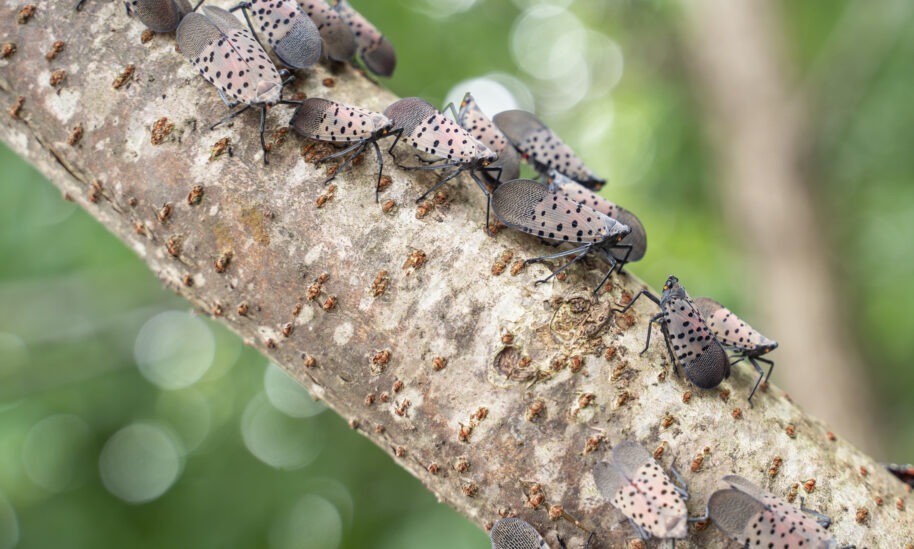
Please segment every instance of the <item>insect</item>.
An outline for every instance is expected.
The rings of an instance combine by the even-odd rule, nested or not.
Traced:
[[[832,521],[828,517],[803,507],[799,509],[737,475],[729,475],[722,478],[731,488],[719,490],[712,494],[708,502],[708,514],[712,522],[729,537],[747,547],[806,547],[824,549],[836,549],[839,545],[826,530]]]
[[[334,61],[348,61],[354,56],[356,49],[356,42],[352,32],[349,27],[336,10],[325,0],[298,0],[298,4],[304,12],[316,25],[324,44],[324,52],[328,58]]]
[[[493,171],[484,171],[483,176],[494,185],[502,181],[512,180],[518,178],[520,170],[519,166],[520,160],[517,151],[510,144],[505,136],[480,109],[472,95],[468,91],[461,102],[459,111],[454,116],[459,125],[477,140],[496,153],[498,159],[490,164]],[[490,177],[495,168],[500,169],[500,173],[497,179]]]
[[[199,71],[202,76],[217,88],[223,101],[230,109],[240,104],[245,106],[213,125],[211,129],[237,116],[253,106],[260,107],[260,139],[266,164],[266,146],[264,138],[265,122],[267,107],[278,103],[293,104],[298,103],[281,100],[283,83],[279,73],[249,29],[245,28],[231,13],[215,6],[203,6],[200,12],[191,13],[184,17],[177,30],[177,41],[183,54]]]
[[[598,195],[566,176],[554,170],[549,170],[547,180],[551,186],[561,191],[574,200],[627,225],[631,228],[631,233],[623,239],[621,243],[631,248],[623,248],[625,254],[614,252],[614,256],[624,264],[642,259],[646,252],[647,242],[646,233],[640,220],[631,212]]]
[[[548,549],[547,544],[533,526],[519,518],[502,518],[493,525],[490,535],[492,543],[492,549]]]
[[[552,169],[592,190],[599,190],[605,184],[605,180],[595,175],[574,152],[571,148],[533,114],[522,110],[508,110],[497,114],[493,119],[494,124],[500,129],[521,155],[523,159],[531,164],[536,171],[545,176]]]
[[[764,336],[740,319],[728,309],[709,297],[700,297],[695,299],[695,303],[708,326],[725,349],[736,351],[740,358],[731,363],[731,366],[745,359],[753,365],[759,376],[748,398],[751,407],[752,398],[763,378],[767,381],[773,370],[774,364],[770,359],[760,358],[778,347],[778,343]],[[764,362],[770,366],[767,377],[758,362]]]
[[[631,231],[627,225],[572,200],[562,193],[551,190],[547,184],[528,179],[514,179],[500,184],[492,193],[492,208],[500,221],[511,228],[549,240],[574,244],[574,248],[549,255],[525,260],[526,264],[575,255],[577,256],[546,278],[536,283],[544,283],[587,255],[593,252],[610,264],[610,268],[594,291],[595,296],[618,264],[612,252]]]
[[[235,5],[230,11],[241,10],[249,26],[253,30],[249,14],[256,20],[258,28],[283,64],[293,68],[306,69],[319,61],[322,50],[321,36],[315,23],[304,13],[295,0],[249,0]]]
[[[345,0],[337,0],[335,6],[336,10],[349,27],[354,37],[361,59],[367,69],[379,76],[389,77],[393,74],[396,64],[396,55],[393,47],[387,39],[382,35],[378,29],[359,13]]]
[[[164,33],[173,31],[177,28],[184,16],[194,10],[187,0],[126,0],[124,4],[128,15],[137,17],[146,27],[155,32]]]
[[[626,441],[618,444],[612,449],[612,463],[596,462],[592,471],[595,483],[604,497],[608,500],[628,518],[640,538],[645,540],[655,537],[667,539],[682,539],[687,535],[689,518],[685,502],[689,497],[685,489],[673,483],[647,450],[635,442]],[[680,483],[685,485],[678,473],[673,469]]]
[[[901,481],[914,488],[914,465],[910,464],[905,465],[893,464],[889,463],[884,465],[888,471]]]
[[[730,373],[730,362],[723,348],[708,327],[699,310],[675,276],[671,276],[666,280],[660,300],[647,290],[640,290],[628,305],[617,312],[625,313],[643,295],[658,305],[662,311],[650,318],[645,346],[641,354],[647,351],[650,343],[651,330],[653,323],[659,321],[668,351],[673,362],[675,371],[677,365],[683,370],[690,381],[700,388],[708,389],[718,386]]]
[[[443,160],[443,162],[424,166],[401,166],[402,168],[412,170],[436,170],[454,168],[450,172],[417,199],[417,203],[462,172],[467,172],[487,197],[487,208],[486,227],[488,228],[488,212],[491,196],[486,186],[475,172],[485,170],[497,170],[488,166],[497,159],[496,154],[474,138],[456,123],[448,118],[428,102],[416,97],[411,97],[396,101],[385,109],[384,114],[393,124],[395,128],[402,130],[390,148],[390,153],[402,137],[409,144],[420,152],[427,153]]]
[[[353,161],[369,144],[373,146],[377,154],[379,169],[376,187],[376,202],[383,169],[383,157],[377,144],[378,140],[394,135],[399,135],[403,130],[393,128],[391,121],[386,116],[358,107],[352,107],[321,98],[307,98],[298,106],[290,122],[293,129],[302,136],[318,140],[349,145],[342,150],[320,159],[318,163],[352,153],[325,183],[330,181]]]

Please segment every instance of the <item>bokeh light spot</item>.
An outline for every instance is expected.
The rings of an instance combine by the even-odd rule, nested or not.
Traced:
[[[342,537],[342,520],[336,507],[329,501],[317,495],[309,494],[303,497],[294,505],[286,516],[281,516],[271,527],[269,536],[270,548],[275,549],[334,549],[338,547]]]
[[[315,401],[304,387],[299,384],[275,364],[269,363],[265,371],[264,378],[265,392],[271,404],[280,411],[292,417],[299,418],[311,417],[323,412],[328,408],[323,403]]]
[[[182,464],[180,458],[181,452],[170,435],[163,429],[157,426],[137,423],[121,429],[108,440],[100,455],[99,466],[102,480],[106,488],[115,496],[130,503],[143,503],[156,499],[167,491],[178,478]]]
[[[313,420],[293,419],[275,409],[271,404],[265,394],[260,393],[251,400],[245,409],[241,421],[241,429],[244,442],[249,451],[260,460],[273,467],[288,470],[302,467],[312,462],[319,454],[323,447],[323,436],[319,427]]]
[[[152,317],[140,330],[135,342],[134,355],[140,371],[147,380],[163,389],[177,389],[187,387],[199,380],[213,363],[215,352],[215,342],[211,330],[202,320],[188,312],[174,311],[167,311]]]
[[[73,487],[79,483],[89,464],[88,452],[91,440],[91,430],[88,424],[78,416],[67,414],[49,416],[35,424],[29,431],[25,439],[22,450],[23,467],[30,480],[42,488],[51,492],[61,492]]]

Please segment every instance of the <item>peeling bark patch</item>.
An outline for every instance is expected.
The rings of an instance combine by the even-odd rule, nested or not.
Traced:
[[[602,444],[605,440],[605,435],[601,434],[597,434],[590,437],[586,440],[584,449],[582,453],[584,455],[595,452],[600,448]]]
[[[382,191],[388,188],[392,183],[392,178],[387,175],[382,175],[377,185],[377,190]]]
[[[242,317],[247,317],[247,316],[249,312],[249,305],[247,302],[243,302],[238,305],[238,306],[236,310],[237,314]]]
[[[420,250],[413,250],[407,258],[402,267],[403,270],[409,269],[416,270],[420,268],[425,264],[427,257],[424,251]]]
[[[188,205],[193,206],[199,205],[202,201],[204,194],[204,187],[201,185],[195,185],[189,193],[187,197],[187,201]]]
[[[788,491],[786,498],[788,502],[793,503],[796,499],[799,489],[799,483],[793,483]]]
[[[382,207],[382,211],[386,214],[391,213],[396,207],[396,202],[392,199],[388,199],[383,203]]]
[[[443,357],[437,356],[433,359],[432,368],[435,371],[439,371],[444,369],[447,364],[447,360]]]
[[[327,297],[322,305],[322,309],[329,312],[336,307],[337,302],[337,298],[338,297],[334,296]]]
[[[595,305],[587,298],[578,296],[566,300],[558,299],[553,304],[555,311],[550,323],[550,328],[553,334],[564,342],[571,342],[581,338],[588,339],[602,333],[611,316],[611,305],[607,303],[599,303]]]
[[[858,524],[866,524],[868,520],[869,516],[868,510],[864,507],[859,507],[856,512],[855,519]]]
[[[336,189],[336,185],[330,185],[323,194],[320,195],[315,201],[316,207],[319,209],[324,207],[328,202],[334,198]]]
[[[10,108],[8,112],[11,118],[18,119],[22,108],[25,102],[25,96],[18,96],[16,100]]]
[[[37,7],[33,4],[27,4],[20,9],[17,15],[17,22],[19,25],[23,25],[27,23],[33,16],[37,10]]]
[[[118,90],[122,88],[126,84],[130,81],[135,71],[135,64],[128,64],[124,69],[115,79],[112,84],[113,89]]]
[[[536,373],[526,369],[526,365],[522,365],[525,359],[521,357],[519,351],[514,346],[505,346],[495,357],[493,366],[497,372],[507,379],[522,382],[532,380]]]
[[[209,162],[211,162],[222,156],[223,154],[228,153],[228,156],[232,156],[231,142],[228,137],[224,137],[215,143],[210,150]]]
[[[354,328],[352,324],[348,322],[346,322],[334,328],[333,339],[336,344],[340,346],[345,345],[349,342],[354,334]]]
[[[46,60],[50,62],[54,60],[57,56],[59,54],[64,50],[65,44],[62,40],[57,40],[52,44],[51,48],[45,56]]]
[[[794,425],[789,425],[785,428],[785,432],[789,438],[796,438],[796,429]]]
[[[460,456],[462,457],[458,457],[453,466],[454,470],[460,473],[466,473],[470,468],[470,461],[464,456]]]
[[[701,468],[704,461],[704,455],[702,454],[695,457],[690,465],[690,469],[693,473],[697,473]]]
[[[768,474],[769,478],[775,478],[778,474],[781,466],[783,462],[783,460],[780,456],[776,456],[772,459],[772,463],[768,470],[767,474]]]
[[[389,281],[389,271],[383,270],[378,272],[371,286],[372,295],[376,298],[384,294],[387,288]]]
[[[67,75],[67,71],[63,69],[58,69],[51,73],[49,80],[50,86],[54,87],[58,87],[62,84],[65,79]]]
[[[415,216],[416,219],[423,219],[433,208],[433,204],[428,201],[424,201],[417,205]]]
[[[510,272],[512,276],[516,276],[522,271],[523,271],[526,264],[523,260],[515,261],[511,268]]]
[[[0,49],[0,58],[6,59],[13,55],[16,51],[17,47],[15,43],[8,42],[3,44],[2,49]]]
[[[471,482],[463,485],[462,490],[463,494],[468,497],[475,497],[478,493],[478,485]]]
[[[140,39],[141,44],[145,44],[152,40],[152,37],[153,39],[155,33],[151,30],[149,29],[145,29],[141,34]]]
[[[370,360],[370,370],[373,375],[379,375],[384,372],[392,354],[388,348],[375,353]]]
[[[692,392],[690,391],[685,391],[682,396],[682,402],[686,404],[690,402],[692,396]]]
[[[173,207],[171,203],[166,202],[160,209],[156,211],[156,217],[160,223],[165,224],[169,217],[172,211]]]
[[[214,268],[217,273],[221,274],[225,272],[230,264],[233,257],[233,251],[226,251],[215,260],[214,264]]]
[[[69,146],[74,147],[79,144],[83,136],[83,130],[82,125],[77,125],[71,129],[70,133],[68,137],[67,142]]]
[[[317,366],[317,362],[316,358],[311,355],[306,354],[303,358],[303,366],[308,369],[312,369]]]
[[[734,419],[739,420],[737,419],[742,419],[743,415],[741,408],[737,407],[731,411],[731,415]]]
[[[813,477],[804,482],[803,485],[804,490],[808,493],[810,493],[814,491],[816,486],[816,481]]]
[[[180,236],[174,235],[169,237],[165,244],[167,252],[171,257],[177,258],[180,256],[182,248],[182,240]]]
[[[534,421],[542,415],[545,409],[545,403],[542,399],[538,399],[531,403],[528,407],[525,413],[525,419],[530,422]]]
[[[170,122],[167,117],[162,117],[155,122],[151,131],[151,137],[150,141],[152,145],[159,145],[163,143],[166,138],[170,135],[174,128],[174,124]]]

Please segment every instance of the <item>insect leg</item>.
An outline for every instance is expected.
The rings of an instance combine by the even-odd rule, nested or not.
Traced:
[[[462,167],[467,165],[461,162],[456,162],[454,163],[447,163],[423,166],[409,166],[397,165],[402,169],[410,171],[416,171],[439,170],[444,168],[457,167]]]
[[[359,156],[367,145],[367,142],[361,142],[358,147],[339,167],[332,176],[328,178],[323,182],[325,185],[331,181],[340,173],[348,167],[355,158]]]
[[[445,114],[449,111],[452,115],[454,120],[457,121],[458,119],[458,115],[457,111],[453,102],[450,102],[440,111]]]
[[[538,285],[544,283],[567,269],[572,265],[585,257],[592,248],[592,245],[589,244],[584,246],[549,256],[544,256],[540,258],[536,258],[526,261],[525,264],[529,262],[536,262],[549,258],[556,258],[580,252],[576,257],[555,271],[554,271],[547,277],[545,279],[539,280],[534,284]]]
[[[748,398],[748,400],[750,407],[753,407],[752,400],[751,400],[753,396],[763,379],[765,375],[763,370],[756,361],[756,359],[752,357],[747,357],[748,361],[753,365],[759,375],[759,377],[756,382]]]
[[[218,126],[233,119],[252,107],[248,104],[242,108],[237,111],[231,113],[208,128],[212,130]]]
[[[76,11],[81,11],[83,6],[85,2],[85,0],[79,0],[76,5],[75,8]]]
[[[628,304],[621,309],[615,309],[614,312],[624,313],[627,312],[642,295],[645,296],[659,306],[660,306],[660,299],[647,290],[640,290],[632,299]]]
[[[666,325],[668,318],[664,318],[664,324],[662,324],[662,332],[664,336],[664,341],[673,366],[674,372],[678,378],[680,375],[679,368],[682,367],[677,360],[673,351],[672,347],[670,343],[670,337]]]
[[[267,150],[264,135],[265,131],[266,113],[267,108],[266,104],[260,104],[261,111],[259,132],[263,153],[263,161],[265,165],[268,164],[267,157]]]
[[[450,180],[454,178],[462,172],[463,172],[465,168],[459,167],[444,178],[436,183],[434,186],[424,193],[418,198],[417,197],[416,203],[420,202],[427,196]],[[425,169],[422,167],[415,167],[412,169]]]
[[[318,160],[315,164],[319,164],[325,161],[329,160],[343,156],[356,149],[363,146],[365,142],[361,141],[354,144],[340,151],[333,153]]]
[[[664,311],[652,316],[648,323],[648,328],[645,346],[640,354],[642,355],[648,350],[650,342],[651,334],[653,323],[659,320],[664,318],[665,315]]]
[[[383,157],[379,147],[376,140],[372,140],[371,143],[374,148],[376,152],[377,158],[379,165],[379,169],[377,181],[376,186],[376,203],[380,202],[378,197],[380,189],[381,180],[383,172]]]
[[[770,359],[767,359],[759,357],[755,357],[755,360],[766,363],[770,366],[767,376],[765,378],[765,382],[767,383],[770,377],[773,370],[774,364]]]
[[[477,176],[474,170],[471,170],[468,172],[471,177],[477,184],[484,193],[486,197],[487,201],[486,210],[486,214],[485,231],[488,236],[495,236],[489,232],[489,226],[491,203],[491,194],[488,189],[484,182]]]
[[[205,0],[199,0],[194,6],[192,9],[193,12],[196,12],[198,8],[202,5]]]
[[[805,499],[801,498],[801,511],[805,512],[815,518],[816,522],[825,529],[829,528],[832,522],[831,518],[823,514],[811,509],[805,507],[804,503]]]
[[[610,268],[606,274],[602,279],[593,292],[595,300],[598,300],[598,295],[599,291],[602,287],[607,281],[615,269],[618,264],[615,259],[610,255],[608,255],[607,258],[611,264]]]

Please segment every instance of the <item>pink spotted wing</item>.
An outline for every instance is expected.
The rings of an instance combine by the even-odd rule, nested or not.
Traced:
[[[480,109],[472,95],[468,92],[462,101],[457,117],[458,124],[480,142],[497,154],[498,159],[489,166],[502,170],[498,181],[506,181],[518,178],[520,170],[520,160],[517,152],[504,135]],[[493,173],[493,177],[498,174]]]
[[[337,61],[349,61],[355,53],[357,45],[353,33],[337,11],[333,9],[326,0],[298,0],[299,5],[305,13],[316,25],[324,44],[324,50],[330,59]]]
[[[759,488],[740,476],[730,475],[722,479],[730,484],[731,488],[717,491],[712,494],[708,502],[709,515],[713,523],[731,538],[749,547],[805,547],[817,549],[833,549],[837,547],[837,542],[816,520],[792,505]]]
[[[492,549],[548,549],[547,544],[533,526],[519,518],[504,518],[497,521],[493,526],[490,535],[492,543]]]
[[[404,131],[402,139],[418,150],[452,162],[469,163],[482,159],[495,160],[495,154],[472,136],[455,122],[445,116],[429,103],[419,98],[414,97],[402,99],[388,106],[384,113],[391,121],[394,128],[402,128]]]
[[[591,171],[569,146],[562,141],[554,132],[547,127],[532,113],[520,110],[502,111],[494,117],[494,123],[501,130],[520,153],[524,159],[533,164],[534,168],[543,173],[552,169],[591,189],[599,189],[606,182]]]
[[[394,48],[376,27],[344,0],[338,0],[335,8],[342,18],[348,25],[355,39],[359,52],[366,67],[374,73],[386,77],[391,76],[396,66],[396,57]]]
[[[709,327],[721,344],[727,347],[744,351],[754,351],[777,346],[776,342],[766,337],[743,321],[728,309],[713,299],[705,297],[695,298],[695,303]]]
[[[199,71],[202,76],[219,89],[224,100],[231,106],[239,103],[248,104],[274,104],[280,99],[282,83],[278,71],[248,29],[229,12],[213,6],[203,6],[200,13],[191,13],[184,17],[177,30],[177,41],[183,54]]]
[[[687,535],[688,514],[685,502],[666,474],[647,451],[637,443],[627,441],[617,444],[613,449],[613,463],[599,462],[594,466],[593,474],[596,485],[603,495],[627,517],[634,521],[638,526],[655,537],[681,539]]]
[[[248,0],[250,4],[249,12],[253,18],[259,31],[265,38],[276,54],[284,64],[290,67],[302,69],[307,68],[318,62],[322,51],[321,36],[315,23],[304,13],[295,0]]]
[[[598,243],[606,240],[615,222],[586,206],[576,203],[563,194],[551,191],[546,184],[533,180],[517,179],[500,184],[493,192],[491,206],[499,220],[508,227],[539,237],[558,241],[585,244]]]
[[[345,105],[329,100],[321,98],[307,98],[296,110],[290,123],[299,134],[312,139],[342,143],[348,143],[362,141],[369,139],[378,131],[390,127],[390,122],[384,115],[358,107]]]
[[[641,260],[646,253],[647,241],[646,232],[640,220],[633,213],[602,197],[568,177],[553,171],[550,175],[550,182],[571,198],[631,227],[631,233],[620,242],[633,247],[626,259],[624,250],[614,250],[613,255],[618,259],[624,259],[631,262]]]

